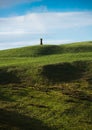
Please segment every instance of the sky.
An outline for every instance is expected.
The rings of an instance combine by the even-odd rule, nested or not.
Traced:
[[[37,45],[39,44],[40,38],[43,38],[43,43],[46,44],[62,44],[75,42],[84,41],[92,41],[92,0],[0,0],[0,50],[4,49],[20,47],[24,46]]]

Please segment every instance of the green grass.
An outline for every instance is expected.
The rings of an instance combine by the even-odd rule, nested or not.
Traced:
[[[92,42],[84,42],[80,43],[76,43],[61,45],[51,45],[37,46],[33,46],[25,47],[14,49],[4,50],[0,51],[0,57],[35,57],[47,55],[58,54],[72,53],[87,52],[92,52]]]
[[[24,65],[26,65],[30,64],[29,65],[37,66],[41,65],[52,64],[64,62],[70,62],[80,60],[92,60],[92,42],[83,42],[81,43],[76,43],[60,45],[52,45],[36,46],[32,46],[20,48],[14,49],[4,50],[0,51],[0,66],[9,66],[13,65],[18,66],[26,64]]]
[[[72,84],[64,85],[63,86],[63,90],[61,86],[58,88],[54,86],[50,87],[49,88],[45,90],[41,89],[39,90],[35,89],[32,87],[23,88],[6,86],[0,88],[0,128],[2,129],[23,130],[85,130],[91,130],[92,128],[92,115],[91,117],[92,111],[92,98],[89,86],[85,86],[84,88],[78,87],[78,84],[76,84],[75,89],[73,85]],[[87,88],[87,93],[86,91]]]
[[[0,129],[3,130],[92,130],[92,41],[88,42],[75,43],[64,45],[53,45],[33,46],[20,48],[16,49],[4,50],[0,51]]]
[[[35,57],[36,58],[32,57],[21,57],[23,58],[19,57],[13,57],[15,58],[9,57],[8,58],[4,57],[0,58],[0,64],[1,68],[3,66],[21,66],[26,65],[26,66],[30,65],[37,66],[41,65],[52,64],[64,62],[70,62],[80,60],[90,60],[91,62],[92,58],[92,52],[87,52],[83,53],[69,53],[65,54],[51,55],[47,56]]]

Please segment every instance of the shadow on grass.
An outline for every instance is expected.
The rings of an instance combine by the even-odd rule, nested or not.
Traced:
[[[10,96],[6,95],[4,95],[1,91],[0,94],[0,100],[3,101],[11,102],[14,101]]]
[[[20,81],[19,76],[18,78],[16,73],[12,71],[8,71],[8,69],[6,68],[1,68],[0,71],[0,84],[4,85],[2,84],[15,83],[19,83]]]
[[[31,118],[27,116],[23,115],[13,111],[8,111],[4,109],[0,109],[0,129],[3,130],[56,130],[51,128],[50,128],[44,124],[43,123],[43,122],[34,118]]]
[[[60,82],[58,83],[65,82],[71,82],[75,80],[77,80],[83,77],[83,75],[86,70],[87,66],[85,62],[81,61],[75,61],[77,62],[70,63],[66,63],[52,64],[43,66],[43,71],[42,69],[41,75],[43,75],[45,80],[46,78],[47,80],[53,82],[51,83],[56,83]]]

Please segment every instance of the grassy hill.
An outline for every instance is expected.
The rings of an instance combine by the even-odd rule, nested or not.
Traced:
[[[68,44],[60,45],[54,45],[32,46],[26,47],[13,49],[5,50],[0,51],[0,129],[3,130],[11,129],[12,130],[92,130],[92,41],[89,42],[84,42]]]
[[[35,57],[47,55],[58,54],[72,53],[87,52],[92,52],[92,43],[90,40],[90,42],[74,43],[70,44],[58,45],[51,45],[37,46],[33,46],[25,47],[14,49],[12,49],[0,51],[0,57]]]

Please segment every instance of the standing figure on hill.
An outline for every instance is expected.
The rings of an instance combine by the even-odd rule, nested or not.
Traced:
[[[43,40],[44,39],[40,38],[40,45],[43,45]]]

